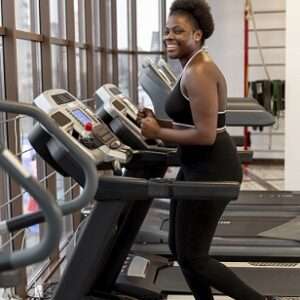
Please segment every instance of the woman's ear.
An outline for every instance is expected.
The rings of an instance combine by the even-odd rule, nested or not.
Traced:
[[[203,34],[201,30],[196,30],[194,33],[194,38],[196,42],[200,42],[202,38]]]

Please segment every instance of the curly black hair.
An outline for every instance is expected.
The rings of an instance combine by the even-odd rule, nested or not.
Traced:
[[[210,37],[214,31],[214,23],[209,4],[204,0],[176,0],[171,4],[169,15],[184,14],[188,15],[192,17],[192,21],[197,29],[199,28],[203,32],[203,36],[204,40]]]

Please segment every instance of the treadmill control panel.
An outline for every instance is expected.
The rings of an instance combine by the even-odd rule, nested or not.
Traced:
[[[49,114],[64,131],[68,133],[80,143],[83,145],[86,151],[101,164],[101,162],[118,161],[121,163],[126,163],[131,157],[131,149],[122,143],[104,122],[100,119],[96,118],[94,113],[82,102],[66,91],[58,89],[55,89],[44,92],[34,100],[35,105]]]
[[[126,143],[134,149],[145,150],[150,150],[155,146],[161,145],[163,142],[156,140],[148,140],[141,134],[141,130],[137,122],[138,108],[124,95],[121,92],[114,84],[106,84],[97,90],[95,95],[96,99],[97,110],[96,115],[103,119],[112,129],[117,136],[122,140],[126,140]]]

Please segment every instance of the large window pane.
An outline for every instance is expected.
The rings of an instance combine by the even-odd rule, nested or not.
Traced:
[[[33,50],[36,46],[32,41],[17,40],[17,55],[18,77],[18,93],[19,101],[23,102],[32,103],[33,99],[34,81],[33,70],[36,70],[40,68],[34,67],[34,65],[40,62],[34,57],[35,52]],[[33,118],[23,117],[19,120],[20,142],[20,156],[22,163],[29,173],[36,177],[37,172],[36,163],[37,163],[36,154],[28,140],[28,134],[31,130],[34,124]],[[25,231],[25,241],[28,247],[38,243],[40,239],[39,226],[36,225],[29,228]],[[38,206],[34,199],[27,192],[23,194],[23,209],[24,213],[34,212],[38,210]],[[35,270],[35,267],[27,269],[28,275],[31,276]],[[40,77],[39,73],[34,75]]]
[[[40,32],[39,17],[39,0],[17,0],[19,1],[15,1],[15,6],[16,24],[16,28],[19,30],[34,32],[38,33]]]
[[[118,45],[118,49],[128,49],[128,43],[129,45],[128,36],[128,28],[129,30],[128,23],[128,6],[127,4],[128,0],[117,0],[117,31]]]
[[[59,0],[51,0],[50,2],[49,0],[50,6],[50,12],[51,32],[51,36],[53,37],[62,38],[66,38],[66,18],[65,5],[65,1]]]
[[[67,84],[67,48],[63,46],[53,45],[51,46],[52,60],[52,72],[53,88],[60,88],[67,89],[68,85]]]
[[[83,99],[87,98],[87,80],[86,82],[87,74],[87,67],[86,50],[81,50],[83,49],[76,48],[76,66],[77,66],[76,70],[77,90],[77,97],[81,99]]]
[[[107,82],[112,83],[113,79],[113,65],[112,54],[108,54],[107,57]]]
[[[100,41],[100,1],[96,0],[94,0],[92,1],[93,13],[93,20],[92,24],[93,28],[93,42],[96,47],[100,46],[101,42]]]
[[[75,0],[74,2],[75,22],[75,40],[78,42],[84,43],[86,39],[85,32],[85,0]]]
[[[148,0],[137,0],[137,24],[142,24],[142,26],[137,26],[137,38],[138,50],[147,51],[153,51],[160,50],[161,38],[159,28],[160,21],[159,14],[160,16],[159,1],[157,0],[150,1]]]
[[[94,53],[95,72],[95,86],[97,90],[101,85],[101,57],[101,53],[97,51],[97,52]]]
[[[112,48],[112,22],[111,5],[111,0],[106,0],[105,2],[106,16],[107,20],[105,25],[107,30],[106,29],[107,46],[108,48]]]
[[[171,6],[171,5],[174,0],[166,0],[166,16],[167,18],[169,14],[169,10]]]
[[[129,96],[129,84],[130,76],[129,67],[130,59],[129,55],[120,54],[118,58],[119,74],[119,84],[118,82],[119,87],[124,94],[128,96]]]

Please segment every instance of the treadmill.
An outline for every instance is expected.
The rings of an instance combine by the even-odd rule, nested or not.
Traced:
[[[40,95],[34,102],[38,107],[46,112],[63,132],[69,136],[70,142],[81,143],[81,147],[99,171],[109,164],[111,167],[119,165],[126,167],[126,176],[101,176],[95,173],[92,178],[98,180],[94,209],[89,216],[79,240],[62,276],[54,295],[53,300],[114,299],[129,299],[123,296],[125,292],[120,292],[116,280],[121,271],[125,270],[123,264],[129,262],[128,254],[137,233],[147,213],[153,198],[158,197],[173,197],[183,199],[187,201],[191,199],[222,199],[235,200],[238,196],[240,185],[236,182],[177,182],[172,180],[133,178],[129,174],[136,174],[140,169],[140,165],[151,166],[155,156],[161,159],[165,154],[148,151],[135,151],[123,144],[105,124],[102,120],[97,119],[93,113],[80,101],[66,91],[62,90],[51,90]],[[36,124],[30,134],[30,141],[37,152],[57,171],[76,180],[83,187],[88,181],[83,174],[80,163],[65,147],[40,124]],[[91,123],[93,128],[91,139],[88,144],[83,138],[83,131],[86,123]],[[149,294],[145,292],[140,299],[148,299]],[[155,292],[155,299],[161,299],[160,295]]]
[[[151,200],[156,197],[168,197],[172,194],[175,198],[196,199],[222,198],[235,199],[238,195],[239,185],[235,183],[204,183],[182,182],[178,183],[168,180],[146,180],[142,178],[122,177],[99,177],[95,207],[88,219],[74,252],[66,267],[65,271],[53,298],[54,300],[111,299],[127,299],[120,295],[131,295],[141,299],[163,299],[167,293],[188,293],[181,281],[180,272],[176,264],[172,264],[165,258],[134,256],[127,256],[141,224],[151,204]],[[151,166],[154,157],[157,153],[143,153],[136,152],[125,146],[105,125],[101,120],[97,120],[93,113],[74,97],[65,91],[56,90],[51,92],[43,93],[35,103],[42,109],[49,109],[48,113],[64,132],[68,133],[76,141],[80,140],[84,123],[90,120],[93,124],[94,145],[82,145],[84,150],[94,162],[97,168],[101,169],[105,163],[115,166],[114,160],[119,159],[120,163],[127,168],[125,175],[134,174],[138,172],[141,163],[151,162],[145,167]],[[254,265],[253,268],[237,266],[231,263],[233,269],[262,293],[266,294],[291,296],[299,295],[300,289],[298,283],[300,279],[299,265],[292,263],[287,266],[281,266],[274,271],[273,267]],[[85,181],[77,160],[52,137],[37,123],[31,134],[31,142],[36,146],[41,145],[35,150],[49,161],[52,167],[66,175],[70,175],[83,186]],[[174,284],[178,288],[170,287],[170,278],[174,278]],[[46,142],[37,144],[37,140]],[[265,281],[262,287],[262,275]],[[175,281],[176,277],[181,282]]]
[[[238,274],[241,278],[264,294],[268,294],[292,296],[299,295],[298,285],[295,279],[299,274],[300,243],[295,240],[268,238],[263,236],[264,232],[290,222],[299,216],[300,202],[300,193],[287,191],[281,192],[268,191],[264,192],[249,191],[241,193],[239,199],[229,204],[220,223],[210,251],[212,255],[221,259]],[[167,222],[168,214],[166,210],[169,200],[160,202],[156,208],[154,203],[131,250],[135,255],[130,256],[124,264],[122,272],[117,281],[117,289],[121,292],[128,293],[133,296],[145,299],[145,293],[156,299],[154,295],[181,294],[188,294],[189,290],[177,265],[169,260],[170,253],[167,244]],[[129,117],[129,111],[126,107],[126,102],[132,104],[115,85],[104,85],[95,94],[98,105],[97,115],[103,117],[114,131],[113,119],[123,120],[119,125],[123,122],[126,129],[132,127],[132,121],[136,119],[132,113]],[[169,258],[157,257],[153,258],[156,253]],[[290,226],[291,230],[297,231],[297,226]],[[144,233],[151,233],[146,238]],[[126,139],[126,134],[122,138]]]
[[[288,226],[290,221],[298,217],[300,213],[300,192],[284,191],[249,191],[240,193],[238,200],[230,203],[226,209],[218,227],[211,249],[211,254],[223,260],[229,261],[254,260],[272,261],[277,260],[285,261],[298,260],[300,256],[298,242],[284,239],[272,239],[264,237],[266,232],[284,224]],[[146,143],[135,123],[136,111],[128,98],[124,96],[116,86],[111,84],[106,84],[96,91],[95,96],[98,109],[96,113],[97,117],[105,121],[119,138],[125,143],[129,144],[132,148],[139,149],[138,146]],[[168,213],[169,199],[155,200],[137,237],[133,250],[138,253],[157,254],[165,256],[171,256],[167,243],[168,235]],[[152,151],[163,151],[162,147],[150,145]],[[297,234],[297,226],[292,223],[289,229]],[[131,137],[131,128],[135,128],[135,143]],[[137,175],[142,176],[143,169]],[[164,168],[159,176],[163,176]],[[155,166],[155,160],[152,165]],[[118,126],[114,125],[118,122]]]
[[[158,64],[154,64],[151,60],[147,60],[143,65],[143,66],[140,78],[140,84],[150,97],[152,101],[156,115],[160,118],[165,119],[170,119],[165,112],[165,102],[170,91],[173,87],[177,80],[175,75],[165,61],[161,59]],[[226,116],[226,126],[256,126],[260,127],[271,126],[275,123],[275,119],[273,115],[265,110],[265,108],[258,103],[254,98],[248,97],[244,98],[234,97],[232,98],[228,98]]]

